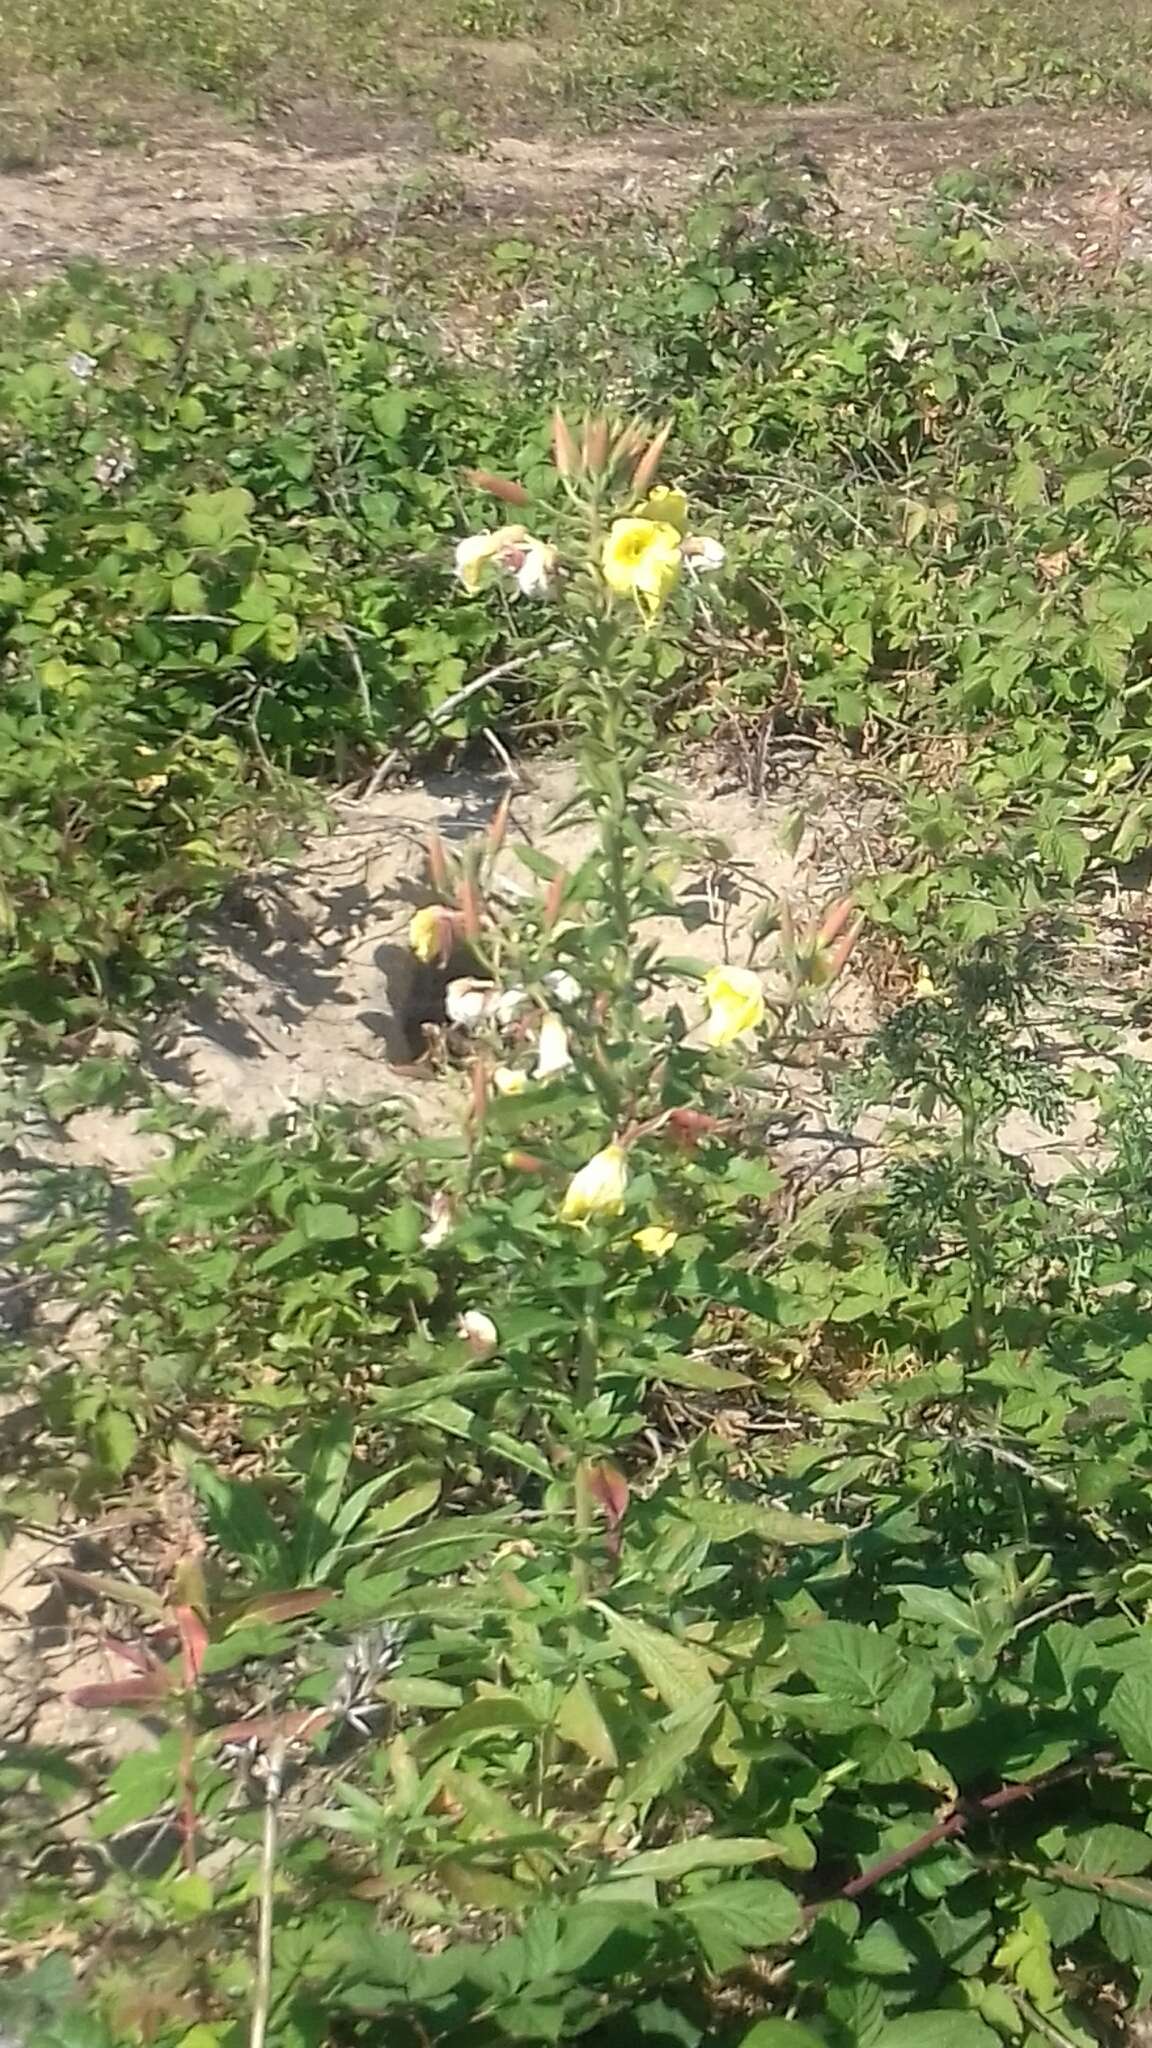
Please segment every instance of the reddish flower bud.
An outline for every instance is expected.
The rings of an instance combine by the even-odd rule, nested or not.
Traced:
[[[474,874],[467,869],[461,878],[458,894],[462,931],[467,939],[474,942],[480,938],[483,925],[483,901]]]
[[[656,477],[666,444],[674,422],[669,418],[656,432],[651,442],[637,464],[632,480],[633,489],[637,496],[644,496]]]
[[[465,479],[475,488],[508,504],[523,507],[531,502],[529,492],[519,483],[482,469],[471,469],[464,472]]]
[[[554,464],[561,478],[567,480],[577,473],[579,466],[579,458],[575,442],[562,412],[558,406],[554,408],[552,424],[552,440]]]
[[[427,855],[429,872],[433,883],[439,894],[448,895],[453,887],[450,863],[444,843],[438,831],[432,830],[427,843]]]
[[[551,930],[562,908],[570,877],[565,869],[559,869],[548,884],[543,905],[543,922],[545,930]]]
[[[486,840],[489,851],[494,854],[499,853],[505,842],[512,803],[512,791],[508,790],[502,798],[488,826]]]
[[[828,953],[826,959],[827,980],[834,981],[843,970],[863,931],[865,921],[862,917],[857,919],[850,929]]]
[[[692,1151],[702,1137],[720,1128],[720,1119],[709,1114],[690,1107],[675,1107],[667,1116],[664,1126],[672,1142],[681,1150]]]
[[[841,899],[832,905],[826,912],[816,932],[816,946],[823,948],[831,945],[844,929],[853,913],[853,902],[850,896]]]

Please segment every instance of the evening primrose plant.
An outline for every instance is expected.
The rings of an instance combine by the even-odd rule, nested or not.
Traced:
[[[536,848],[524,853],[534,888],[507,885],[509,802],[502,803],[481,846],[454,855],[436,838],[428,848],[429,879],[438,899],[414,913],[408,937],[417,958],[446,972],[445,1021],[463,1032],[472,1058],[465,1188],[444,1191],[424,1241],[446,1258],[466,1260],[477,1290],[466,1311],[488,1318],[541,1427],[540,1441],[576,1514],[578,1579],[585,1575],[590,1471],[640,1425],[642,1383],[693,1374],[682,1354],[683,1317],[673,1341],[661,1327],[661,1305],[720,1230],[728,1243],[742,1198],[756,1208],[775,1184],[771,1168],[744,1159],[735,1144],[749,1103],[776,1088],[774,1063],[790,1030],[807,1028],[804,984],[827,984],[843,968],[859,928],[844,903],[805,949],[782,915],[771,981],[752,963],[764,934],[750,933],[746,961],[714,965],[667,952],[650,935],[649,920],[677,918],[676,875],[697,851],[678,826],[676,793],[651,772],[660,706],[660,643],[664,619],[699,602],[699,582],[724,570],[723,540],[694,530],[686,493],[657,479],[669,432],[594,417],[575,430],[558,410],[553,419],[554,502],[536,509],[518,481],[474,471],[472,481],[523,515],[521,522],[463,536],[456,547],[455,574],[470,597],[500,583],[552,611],[556,640],[569,649],[563,707],[576,740],[576,792],[554,821],[590,827],[590,850],[571,870]],[[524,1326],[533,1334],[521,1353],[514,1334]]]

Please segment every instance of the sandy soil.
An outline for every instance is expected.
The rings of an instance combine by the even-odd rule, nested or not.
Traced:
[[[302,220],[335,217],[358,223],[369,248],[425,212],[467,223],[529,224],[635,207],[675,210],[701,184],[723,153],[776,149],[784,161],[806,167],[848,229],[878,234],[915,215],[934,177],[951,167],[1010,167],[1026,181],[1026,191],[1005,211],[1006,224],[1094,266],[1152,249],[1152,123],[1140,117],[1059,115],[1018,108],[921,119],[891,118],[839,106],[799,109],[711,127],[654,124],[577,142],[522,135],[496,136],[472,153],[439,150],[410,123],[302,105],[277,128],[245,132],[214,113],[184,118],[132,148],[74,149],[47,168],[0,174],[0,274],[22,282],[84,257],[120,264],[154,260],[206,247],[291,249]]]

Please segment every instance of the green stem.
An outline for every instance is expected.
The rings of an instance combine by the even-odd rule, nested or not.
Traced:
[[[974,1366],[983,1366],[987,1361],[990,1348],[987,1285],[987,1242],[978,1204],[971,1193],[966,1193],[960,1207],[960,1220],[964,1232],[970,1268],[970,1287],[971,1361]],[[967,1181],[975,1162],[978,1122],[976,1112],[970,1103],[962,1108],[961,1155],[964,1174]]]
[[[599,1332],[593,1294],[586,1296],[580,1327],[574,1390],[576,1403],[584,1418],[596,1396],[599,1355]],[[594,1524],[594,1501],[584,1478],[585,1446],[582,1442],[575,1466],[573,1484],[573,1515],[576,1540],[576,1553],[573,1563],[573,1584],[580,1596],[588,1592],[590,1583],[587,1560],[581,1553]]]

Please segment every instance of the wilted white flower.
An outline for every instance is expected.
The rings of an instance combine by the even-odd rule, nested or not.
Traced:
[[[543,982],[559,1003],[571,1005],[579,1001],[582,994],[580,983],[566,970],[552,970],[544,975]]]
[[[557,561],[556,549],[540,542],[533,541],[523,551],[521,560],[515,572],[517,585],[522,595],[529,597],[546,597],[549,593]]]
[[[492,1015],[494,1002],[499,992],[494,983],[462,976],[449,982],[445,992],[445,1012],[449,1022],[458,1026],[473,1027]]]
[[[530,1000],[526,989],[514,987],[500,992],[493,1006],[492,1015],[499,1025],[507,1025]]]
[[[471,1029],[485,1022],[492,1022],[502,1026],[509,1022],[528,1000],[527,992],[519,988],[501,990],[494,982],[462,976],[449,982],[445,994],[445,1012],[449,1023]]]
[[[509,548],[522,546],[531,542],[526,528],[520,525],[509,525],[490,532],[468,535],[456,544],[454,559],[457,578],[469,594],[474,594],[479,588],[483,571],[488,564],[499,559]]]
[[[547,1080],[565,1071],[572,1063],[568,1034],[561,1019],[552,1013],[546,1013],[541,1024],[538,1045],[538,1055],[533,1077],[539,1080]]]
[[[444,1190],[437,1190],[433,1193],[429,1206],[429,1221],[419,1240],[421,1245],[428,1249],[436,1248],[451,1234],[455,1221],[455,1206],[451,1196]]]
[[[132,450],[124,442],[112,442],[96,459],[93,466],[93,474],[97,483],[104,488],[111,488],[124,482],[135,473],[136,463]]]
[[[67,369],[79,380],[86,381],[92,377],[98,366],[97,359],[83,350],[77,350],[67,359]]]
[[[710,536],[692,536],[685,540],[682,550],[685,566],[690,576],[717,572],[726,562],[726,551],[722,544]]]
[[[493,1320],[482,1311],[468,1310],[457,1318],[457,1330],[475,1356],[481,1358],[491,1355],[498,1346],[498,1332]]]

